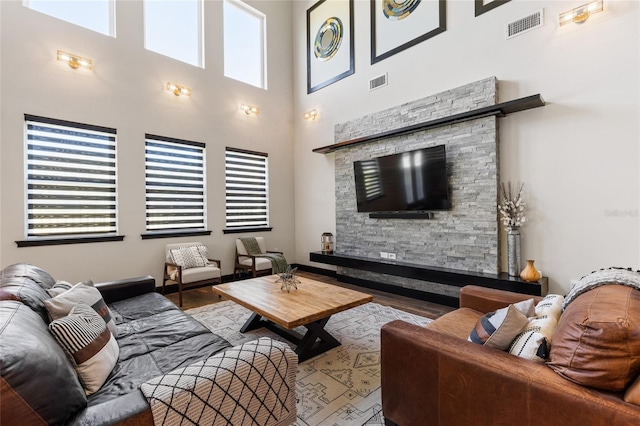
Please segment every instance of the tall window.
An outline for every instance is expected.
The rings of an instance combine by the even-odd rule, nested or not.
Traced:
[[[202,0],[144,0],[144,16],[145,48],[155,52],[203,68],[203,15],[202,10],[203,4]]]
[[[115,0],[102,0],[80,1],[58,0],[23,0],[23,4],[29,8],[54,17],[109,36],[115,36]]]
[[[145,147],[146,205],[146,226],[147,232],[179,232],[202,231],[206,228],[205,201],[205,144],[146,134]]]
[[[226,225],[227,231],[251,228],[264,228],[269,226],[268,217],[268,154],[235,149],[227,147],[225,154],[226,200]]]
[[[266,15],[238,0],[224,0],[223,6],[224,22],[224,76],[262,88],[267,89],[266,66]]]
[[[26,126],[27,176],[27,238],[54,238],[67,237],[72,238],[115,235],[117,231],[116,152],[116,130],[95,126],[28,115],[25,115]]]

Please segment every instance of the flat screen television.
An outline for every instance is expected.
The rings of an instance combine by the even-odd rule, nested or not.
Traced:
[[[446,210],[450,209],[446,164],[446,152],[444,144],[427,148],[354,162],[354,169],[358,212],[393,212]]]

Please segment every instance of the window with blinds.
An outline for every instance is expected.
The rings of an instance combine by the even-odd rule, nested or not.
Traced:
[[[146,232],[185,232],[202,231],[206,228],[205,199],[205,144],[146,134],[145,146],[146,217]]]
[[[55,238],[115,235],[117,231],[116,148],[116,129],[107,128],[29,115],[25,115],[27,155],[26,167],[27,183],[27,239],[42,238]]]
[[[226,230],[241,230],[247,228],[264,228],[268,226],[268,154],[236,149],[226,147],[225,156],[226,198]]]

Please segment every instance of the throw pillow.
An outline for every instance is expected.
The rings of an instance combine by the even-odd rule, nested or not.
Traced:
[[[201,246],[196,246],[205,264],[205,266],[213,266],[218,267],[218,265],[214,262],[209,261],[209,255],[207,247],[203,245],[199,245]]]
[[[533,298],[528,300],[516,303],[486,314],[478,320],[475,327],[471,332],[468,340],[472,342],[503,350],[507,349],[515,337],[521,332],[528,322],[527,316],[533,312]]]
[[[180,266],[185,269],[189,269],[199,267],[203,267],[207,265],[207,259],[203,257],[198,247],[204,247],[202,246],[191,246],[187,247],[184,247],[177,249],[170,250],[170,252],[172,259],[175,264]]]
[[[540,363],[544,363],[549,355],[551,340],[561,314],[561,310],[564,297],[560,295],[552,294],[547,296],[536,305],[535,310],[536,317],[530,317],[527,325],[522,332],[517,335],[509,347],[509,352],[514,355]]]
[[[44,302],[47,311],[51,320],[55,320],[66,316],[76,304],[83,303],[92,307],[102,318],[113,335],[117,338],[117,328],[113,319],[111,312],[100,294],[99,290],[84,283],[80,283],[63,293]]]
[[[640,374],[640,307],[640,291],[628,286],[611,284],[598,287],[581,294],[568,305],[561,316],[553,338],[548,365],[558,374],[581,385],[607,391],[622,391]]]
[[[100,316],[90,307],[84,304],[80,303],[71,310],[68,316],[52,321],[49,325],[49,329],[65,352],[69,355],[87,395],[91,394],[100,389],[115,366],[119,355],[119,346]]]
[[[55,297],[71,289],[73,285],[66,281],[62,281],[58,280],[51,288],[47,290],[48,294],[52,297]],[[86,285],[93,287],[94,285],[92,280],[89,279],[82,282]]]

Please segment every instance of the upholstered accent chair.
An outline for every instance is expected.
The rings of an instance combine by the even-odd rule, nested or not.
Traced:
[[[166,284],[170,285],[177,284],[179,293],[179,305],[182,306],[182,291],[189,288],[210,284],[221,283],[221,261],[216,259],[210,259],[208,253],[206,246],[200,242],[186,242],[188,243],[167,244],[165,248],[165,262],[163,274],[163,279],[162,292],[164,295]]]
[[[249,255],[243,243],[240,239],[236,239],[236,262],[234,270],[234,280],[240,274],[244,272],[249,273],[253,278],[261,275],[270,275],[272,272],[272,264],[269,259],[256,256]],[[268,251],[266,248],[266,243],[264,237],[254,237],[260,248],[261,253],[283,253],[278,251]]]

